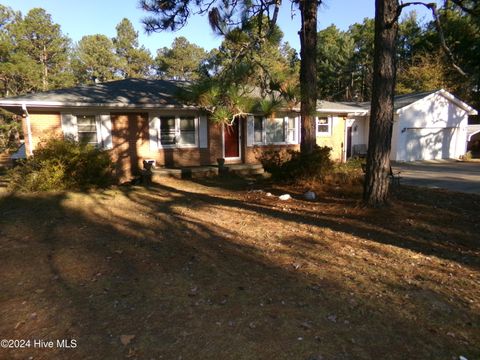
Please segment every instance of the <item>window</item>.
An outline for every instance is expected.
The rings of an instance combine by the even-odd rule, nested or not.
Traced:
[[[248,136],[251,137],[251,143],[260,145],[277,144],[298,144],[298,119],[295,117],[267,118],[260,116],[253,116],[253,124]]]
[[[254,119],[254,143],[263,143],[263,117],[255,116]]]
[[[183,117],[165,116],[161,116],[159,123],[159,142],[162,147],[192,147],[197,145],[197,122],[195,117]]]
[[[296,129],[296,119],[294,118],[289,117],[288,119],[287,130],[287,142],[291,143],[295,143],[297,138]]]
[[[273,119],[269,118],[265,120],[266,124],[266,143],[276,143],[285,142],[285,128],[284,124],[285,118],[275,118]]]
[[[95,115],[77,115],[77,119],[78,139],[81,142],[87,143],[96,146],[98,145],[97,128],[96,123],[96,119]]]
[[[175,145],[176,141],[176,127],[175,125],[176,121],[174,117],[162,117],[160,123],[160,143],[165,146],[174,145]]]
[[[195,119],[196,118],[190,117],[186,118],[186,117],[178,119],[180,123],[179,130],[180,130],[179,135],[179,144],[182,145],[195,145],[196,143]]]
[[[318,117],[316,123],[316,129],[317,135],[330,135],[331,133],[331,118],[329,117]]]

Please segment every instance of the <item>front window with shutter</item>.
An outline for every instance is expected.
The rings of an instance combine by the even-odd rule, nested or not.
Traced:
[[[194,147],[198,146],[198,118],[191,116],[167,116],[158,116],[158,122],[156,126],[158,133],[158,145],[164,148],[185,147]]]
[[[296,117],[290,117],[268,118],[260,116],[254,116],[252,119],[252,126],[251,130],[252,144],[257,145],[294,144],[298,144],[298,122]]]

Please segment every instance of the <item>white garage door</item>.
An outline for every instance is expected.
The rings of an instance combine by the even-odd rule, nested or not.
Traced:
[[[453,127],[447,128],[414,128],[406,129],[406,161],[424,160],[443,159],[454,158],[456,145],[457,129]]]

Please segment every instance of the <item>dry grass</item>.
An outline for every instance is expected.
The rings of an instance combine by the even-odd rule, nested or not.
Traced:
[[[318,201],[308,203],[298,198],[285,202],[258,192],[243,190],[243,182],[219,180],[202,183],[168,180],[162,184],[148,189],[135,187],[88,193],[51,193],[39,195],[0,195],[0,337],[14,339],[77,339],[78,347],[70,350],[52,349],[0,350],[0,358],[25,359],[31,356],[36,359],[457,359],[461,354],[470,360],[480,358],[480,320],[479,197],[407,188],[398,190],[391,206],[385,210],[368,210],[360,206],[358,189],[325,189]],[[295,195],[295,189],[273,187],[266,190],[278,195],[286,190]]]

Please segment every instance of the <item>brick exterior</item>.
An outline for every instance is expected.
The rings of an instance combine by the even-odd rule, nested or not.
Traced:
[[[26,153],[30,155],[30,149],[35,150],[38,146],[41,141],[53,137],[57,137],[62,135],[61,120],[60,113],[35,113],[30,115],[30,120],[32,136],[32,144],[29,143],[28,133],[27,129],[26,118],[22,118],[22,123],[23,131],[25,135],[25,139]]]
[[[209,137],[209,144],[208,148],[180,148],[151,150],[149,140],[149,134],[148,113],[111,113],[112,125],[112,137],[113,141],[112,158],[116,165],[116,175],[121,180],[125,180],[137,174],[142,167],[143,160],[152,159],[156,161],[157,166],[179,167],[184,166],[194,166],[216,164],[218,158],[222,156],[222,145],[221,126],[209,123],[208,133]]]
[[[113,147],[110,151],[112,159],[115,165],[115,174],[120,181],[128,180],[139,173],[143,166],[143,160],[152,159],[156,161],[157,166],[179,167],[186,166],[196,166],[216,164],[218,158],[223,157],[223,149],[222,126],[209,122],[208,129],[208,148],[181,148],[152,150],[150,146],[149,133],[149,117],[147,112],[111,112],[112,130],[112,141]],[[41,139],[62,135],[61,118],[60,113],[30,113],[30,119],[32,134],[33,151],[37,146]],[[255,164],[260,163],[260,157],[266,151],[282,149],[294,149],[299,150],[299,145],[256,146],[246,147],[246,121],[242,121],[241,129],[242,133],[241,151],[242,156],[238,163]],[[29,147],[25,118],[23,124],[28,155]]]

